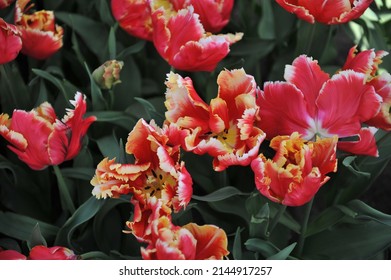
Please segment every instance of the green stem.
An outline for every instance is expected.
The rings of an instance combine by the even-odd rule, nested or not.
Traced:
[[[278,211],[274,217],[273,218],[271,222],[268,231],[269,235],[270,237],[270,235],[280,220],[280,219],[285,212],[287,207],[288,206],[282,205],[281,205],[278,210]]]
[[[60,169],[57,165],[53,165],[53,169],[57,178],[57,179],[60,195],[64,204],[63,207],[64,208],[70,211],[72,215],[76,210],[74,205],[67,185]]]
[[[304,217],[301,228],[301,232],[300,235],[297,249],[297,253],[298,257],[301,257],[304,246],[305,240],[305,235],[307,230],[308,224],[309,219],[314,199],[313,197],[309,203],[307,203],[305,210]]]
[[[306,49],[306,54],[308,54],[308,56],[311,50],[312,45],[315,33],[316,27],[316,23],[312,24],[311,27],[309,37],[308,43]]]

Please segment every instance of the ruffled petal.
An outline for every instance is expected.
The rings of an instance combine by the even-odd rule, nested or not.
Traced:
[[[384,73],[376,77],[368,83],[373,86],[377,94],[382,97],[381,107],[379,112],[372,118],[366,122],[368,125],[376,127],[387,131],[391,131],[391,75],[385,71]]]
[[[314,106],[315,102],[319,95],[320,90],[324,84],[329,78],[329,75],[320,69],[317,61],[304,55],[301,55],[293,61],[292,65],[287,65],[285,68],[284,79],[288,82],[295,85],[302,93],[307,103],[307,110],[311,117],[314,118],[316,113],[316,107]]]
[[[194,237],[196,241],[196,251],[194,259],[199,260],[213,259],[220,260],[229,254],[227,247],[228,243],[226,233],[220,228],[216,226],[212,225],[206,225],[200,226],[194,223],[189,223],[183,227],[188,230]]]
[[[167,77],[166,85],[167,87],[165,105],[167,109],[165,116],[170,123],[174,123],[182,128],[192,128],[201,127],[202,130],[208,130],[209,126],[209,107],[199,96],[195,90],[191,78],[183,78],[179,75],[171,72]]]
[[[362,128],[358,133],[358,140],[354,141],[338,141],[338,149],[342,150],[349,153],[357,155],[366,155],[373,156],[377,157],[379,155],[376,143],[376,140],[374,135],[378,128],[371,127],[366,128]]]
[[[345,70],[333,76],[329,81],[325,83],[317,100],[318,114],[318,119],[322,127],[326,129],[329,134],[335,134],[341,137],[345,137],[357,134],[361,127],[361,123],[366,121],[373,117],[379,111],[381,99],[376,93],[373,87],[365,84],[365,75],[351,70]]]
[[[271,139],[278,135],[289,135],[293,132],[298,132],[309,139],[313,137],[313,133],[309,136],[307,131],[310,127],[310,123],[312,119],[307,109],[308,107],[305,97],[299,89],[293,85],[285,82],[266,82],[264,85],[264,90],[260,95],[257,101],[260,108],[260,118],[259,127],[265,132],[268,139]]]

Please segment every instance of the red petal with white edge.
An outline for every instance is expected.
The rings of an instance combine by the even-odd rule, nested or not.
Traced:
[[[172,52],[172,56],[168,60],[169,64],[177,69],[187,71],[205,71],[210,72],[214,70],[219,62],[228,55],[230,48],[229,48],[231,44],[230,39],[227,35],[211,35],[201,38],[197,41],[189,41],[180,47],[176,53]],[[238,39],[242,37],[237,34]]]
[[[299,5],[303,6],[310,11],[308,12],[313,15],[316,21],[321,22],[327,24],[331,24],[332,22],[340,17],[340,15],[351,10],[351,4],[346,0],[336,0],[332,1],[324,0],[315,0],[309,1],[303,0],[293,1],[294,2],[298,2],[298,6]]]
[[[53,130],[53,125],[47,121],[47,120],[37,116],[36,112],[33,111],[27,112],[20,110],[15,110],[12,117],[11,129],[16,132],[22,134],[27,143],[27,147],[23,151],[10,145],[9,147],[13,152],[17,154],[20,159],[30,166],[29,167],[35,170],[41,170],[52,163],[48,153],[48,139]],[[63,158],[66,157],[64,153]]]
[[[179,169],[179,174],[177,191],[178,201],[173,201],[174,207],[174,209],[181,209],[182,207],[186,207],[190,201],[193,193],[193,189],[192,187],[193,183],[191,175],[189,173],[185,167],[184,163],[182,162]]]
[[[252,161],[256,158],[259,153],[259,149],[261,144],[267,135],[260,131],[260,134],[245,142],[247,146],[243,146],[243,148],[234,150],[233,152],[219,155],[213,160],[213,167],[215,171],[224,171],[227,167],[235,165],[246,166],[250,165]],[[251,146],[247,145],[251,142]]]
[[[391,131],[391,116],[390,112],[391,106],[391,75],[385,71],[383,74],[372,79],[369,83],[371,85],[375,88],[376,93],[381,96],[383,100],[381,104],[381,108],[378,114],[373,118],[365,122],[369,125],[388,131]]]
[[[310,23],[314,23],[316,21],[315,20],[314,16],[310,13],[308,9],[298,4],[297,1],[287,0],[276,0],[276,2],[288,12],[296,14],[297,17]]]
[[[329,75],[321,70],[319,66],[317,61],[304,55],[301,55],[293,61],[292,65],[286,65],[285,70],[284,77],[286,81],[293,84],[302,92],[307,103],[307,110],[314,119],[316,112],[316,107],[314,106],[315,102],[319,95],[321,89],[325,82],[329,79]]]
[[[166,87],[167,85],[165,107],[166,105],[167,110],[165,114],[166,119],[171,123],[175,123],[182,128],[194,128],[199,127],[203,130],[209,130],[209,107],[199,96],[195,90],[191,79],[187,77],[183,78],[178,74],[171,73],[167,75]]]
[[[152,19],[154,31],[153,34],[153,41],[156,48],[162,57],[169,61],[176,54],[180,51],[180,50],[187,42],[200,40],[205,32],[202,25],[199,20],[198,15],[194,13],[193,7],[188,7],[188,9],[183,9],[173,16],[172,11],[165,11],[163,7],[152,13]]]
[[[355,155],[366,155],[373,156],[377,157],[379,155],[374,134],[375,134],[378,128],[370,127],[368,128],[363,128],[360,130],[358,135],[359,139],[358,141],[339,141],[337,147],[339,149]]]
[[[206,225],[200,226],[194,223],[190,223],[184,226],[185,229],[189,230],[194,237],[196,241],[196,249],[195,260],[201,260],[212,259],[221,260],[230,253],[227,249],[227,237],[225,232],[221,229],[216,226],[212,225]]]
[[[78,92],[75,95],[75,100],[70,101],[75,108],[75,110],[67,109],[67,114],[62,120],[69,128],[71,134],[67,151],[66,160],[72,159],[80,152],[82,140],[91,124],[96,120],[95,116],[84,118],[84,114],[86,113],[87,104],[86,103],[86,96]]]
[[[361,127],[361,123],[366,121],[373,117],[379,111],[381,99],[372,86],[365,84],[365,75],[351,70],[345,70],[333,76],[325,85],[322,89],[319,98],[317,99],[318,113],[318,118],[323,129],[327,129],[329,134],[336,134],[340,137],[345,137],[357,134]]]
[[[260,122],[259,127],[266,133],[266,137],[269,139],[279,135],[289,135],[295,131],[304,136],[308,135],[306,130],[310,127],[311,117],[306,109],[311,105],[307,103],[305,97],[299,89],[293,85],[285,82],[266,82],[264,85],[264,90],[260,95],[257,101],[260,108]],[[309,135],[310,139],[313,135]]]
[[[354,0],[352,10],[341,14],[341,16],[337,19],[333,20],[332,24],[333,23],[345,23],[354,19],[356,19],[360,17],[370,5],[373,1],[374,0]],[[352,2],[352,0],[349,1]]]
[[[63,35],[63,31],[61,27],[58,26],[58,34],[53,34],[55,33],[48,31],[49,32],[32,29],[27,29],[21,28],[22,38],[23,43],[21,52],[26,55],[40,60],[45,59],[51,56],[55,53],[62,47],[63,43],[62,39]]]
[[[348,69],[365,74],[369,74],[372,70],[373,63],[376,56],[374,50],[368,50],[362,51],[358,53],[357,46],[353,46],[349,51],[349,52],[344,65],[341,70],[348,70]]]

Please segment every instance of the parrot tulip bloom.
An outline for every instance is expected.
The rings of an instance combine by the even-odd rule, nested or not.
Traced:
[[[15,59],[18,55],[22,47],[21,33],[15,26],[7,23],[0,17],[0,54],[1,52],[0,59],[0,65],[7,63]]]
[[[67,160],[73,159],[79,152],[81,148],[81,142],[89,127],[96,119],[94,116],[83,119],[86,109],[86,104],[85,97],[80,93],[75,94],[75,100],[70,102],[75,108],[74,110],[68,109],[67,113],[62,120],[57,119],[54,109],[49,103],[45,102],[35,109],[28,112],[21,110],[14,110],[11,120],[7,114],[0,115],[0,135],[4,137],[11,145],[8,146],[15,154],[31,168],[35,170],[40,170],[45,168],[50,165],[58,165]]]
[[[179,145],[174,146],[168,145],[169,138],[165,135],[165,131],[156,126],[154,123],[148,124],[143,120],[140,120],[129,134],[126,146],[126,152],[134,156],[135,160],[135,164],[125,164],[117,163],[113,160],[104,159],[98,164],[95,175],[90,182],[94,187],[92,192],[97,198],[118,197],[122,194],[132,194],[134,199],[138,200],[139,203],[146,204],[150,199],[155,197],[163,201],[168,207],[172,207],[174,211],[178,211],[189,203],[192,195],[192,179],[185,167],[184,162],[179,162]]]
[[[179,162],[179,145],[169,145],[169,139],[164,130],[157,127],[154,123],[148,124],[142,118],[135,126],[129,134],[126,145],[126,152],[135,156],[135,164],[150,164],[149,168],[143,172],[143,180],[141,184],[135,187],[135,193],[137,193],[139,201],[143,203],[147,201],[152,197],[156,197],[164,202],[168,207],[172,207],[176,212],[180,210],[188,204],[192,195],[192,179],[185,167],[184,162]]]
[[[141,248],[141,252],[143,259],[152,260],[195,260],[218,259],[222,259],[229,254],[227,247],[227,236],[223,230],[213,225],[209,225],[199,226],[193,223],[188,224],[182,227],[173,225],[170,218],[166,216],[163,216],[153,222],[152,241],[146,248]]]
[[[47,247],[42,245],[38,245],[38,246],[33,247],[30,252],[29,257],[30,260],[76,260],[79,256],[75,255],[73,251],[67,248],[58,246],[51,247]]]
[[[22,53],[23,53],[36,59],[45,59],[51,56],[61,48],[63,44],[63,28],[55,24],[54,12],[44,10],[35,12],[31,14],[26,13],[35,5],[33,4],[27,6],[30,0],[17,0],[15,11],[15,24],[21,32],[22,42],[23,42]]]
[[[232,34],[213,35],[206,33],[199,19],[198,14],[195,14],[193,6],[189,6],[185,9],[178,10],[178,12],[161,7],[152,11],[153,35],[153,41],[156,48],[160,55],[173,67],[180,70],[189,71],[213,71],[219,62],[228,55],[230,45],[240,40],[243,35],[242,33]]]
[[[258,125],[266,134],[269,139],[279,135],[289,135],[294,132],[299,132],[305,140],[314,140],[318,137],[327,138],[336,135],[341,138],[356,137],[359,141],[346,141],[340,148],[348,152],[354,151],[359,154],[377,156],[377,149],[373,141],[374,134],[362,133],[362,124],[375,116],[380,108],[381,97],[375,91],[373,86],[366,84],[366,77],[363,73],[359,73],[352,70],[345,70],[334,75],[330,78],[328,74],[322,71],[316,61],[303,55],[294,60],[293,64],[286,66],[284,78],[288,82],[267,82],[264,86],[264,90],[259,96],[258,103],[260,107],[260,116],[261,120]],[[358,151],[354,146],[360,144],[369,143],[371,145]]]
[[[118,22],[121,28],[131,35],[145,40],[152,41],[153,39],[153,30],[152,23],[150,6],[149,1],[141,0],[111,0],[111,7],[112,13],[114,17]]]
[[[254,172],[256,186],[261,194],[273,201],[288,206],[300,206],[310,201],[322,185],[326,183],[330,178],[325,175],[330,172],[336,172],[337,168],[336,149],[337,137],[323,139],[319,139],[315,142],[303,140],[298,133],[294,133],[290,136],[278,136],[272,139],[270,145],[276,152],[273,159],[267,159],[261,154],[252,162],[251,167]]]
[[[222,71],[219,75],[217,81],[219,87],[218,96],[210,101],[210,106],[203,102],[194,89],[191,80],[172,73],[168,75],[167,83],[166,100],[165,104],[167,109],[166,120],[188,132],[184,139],[184,149],[197,154],[208,154],[214,157],[213,166],[216,171],[221,171],[232,165],[249,165],[258,154],[260,145],[266,136],[263,131],[254,125],[257,120],[259,108],[256,103],[256,96],[259,90],[253,77],[245,73],[243,69],[229,71]]]
[[[391,130],[391,116],[390,112],[391,104],[391,76],[388,72],[384,72],[380,75],[377,74],[379,66],[382,62],[382,58],[388,54],[388,52],[384,51],[365,50],[358,53],[356,46],[353,46],[350,50],[342,70],[350,69],[362,73],[366,75],[366,83],[374,87],[376,93],[382,98],[380,110],[374,117],[366,121],[366,124],[389,131]]]
[[[331,24],[338,24],[345,23],[358,18],[363,14],[373,1],[374,0],[338,0],[334,1],[320,0],[311,1],[303,0],[275,0],[279,5],[289,12],[297,15],[301,19],[314,24],[315,21],[330,25]]]

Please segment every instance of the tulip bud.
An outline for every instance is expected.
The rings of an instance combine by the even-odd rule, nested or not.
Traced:
[[[96,83],[103,89],[110,89],[115,85],[119,83],[121,83],[120,78],[120,72],[124,64],[122,61],[113,60],[109,60],[93,71],[92,75]]]

